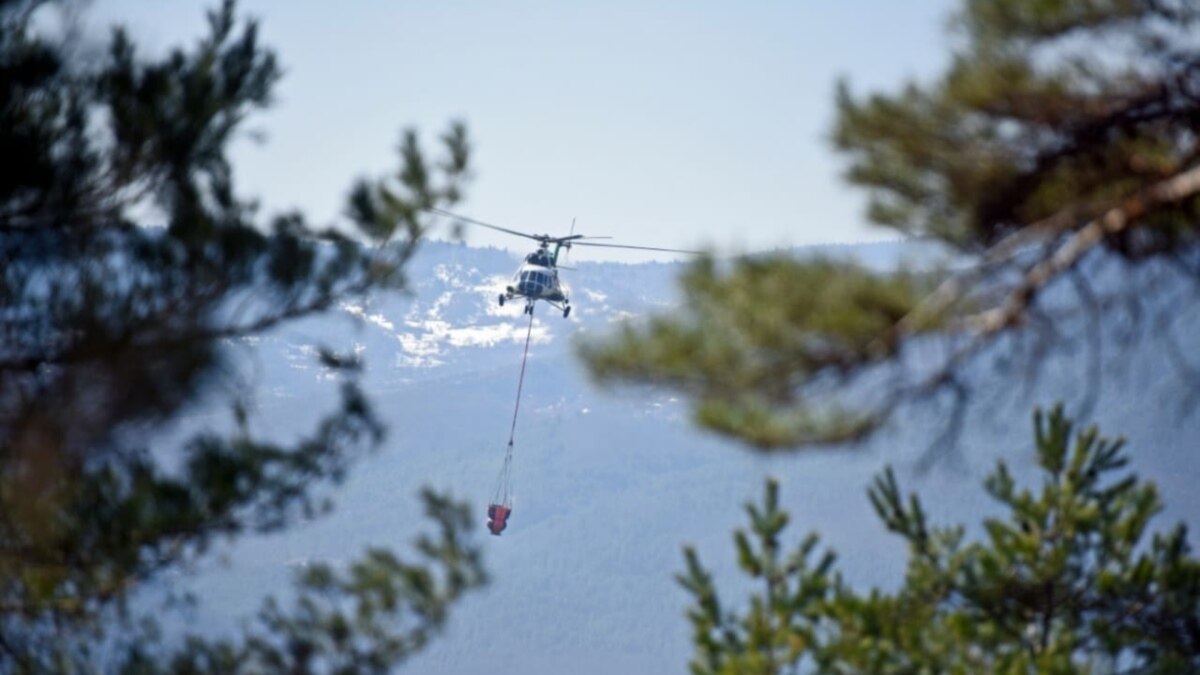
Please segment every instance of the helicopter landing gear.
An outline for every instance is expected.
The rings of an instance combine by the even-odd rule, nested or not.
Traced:
[[[563,317],[564,319],[568,318],[569,315],[571,310],[571,308],[569,305],[564,308],[563,313]]]
[[[498,299],[499,301],[499,306],[503,307],[505,303],[505,296],[502,292],[502,294],[500,294]]]

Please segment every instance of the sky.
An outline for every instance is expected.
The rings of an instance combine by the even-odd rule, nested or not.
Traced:
[[[413,127],[431,144],[453,118],[466,122],[474,142],[474,177],[457,212],[519,231],[565,233],[576,217],[578,233],[613,236],[615,243],[683,248],[716,247],[724,253],[895,238],[895,233],[868,225],[863,214],[866,196],[840,179],[845,163],[830,146],[835,83],[845,77],[856,92],[894,91],[909,79],[930,79],[949,62],[949,0],[810,0],[741,2],[431,2],[364,0],[356,2],[243,0],[238,13],[259,18],[264,41],[278,51],[285,72],[273,108],[248,120],[248,131],[231,152],[241,190],[260,199],[267,213],[298,208],[320,225],[342,221],[345,194],[355,177],[381,177],[398,165],[395,150],[402,128]],[[94,3],[84,21],[96,33],[115,22],[123,23],[149,53],[194,40],[204,29],[203,12],[213,1],[110,0]],[[473,227],[465,235],[470,244],[525,250],[523,240]],[[575,249],[574,260],[645,260],[646,254]]]

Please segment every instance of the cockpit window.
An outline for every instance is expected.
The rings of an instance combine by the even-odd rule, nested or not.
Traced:
[[[546,288],[552,286],[552,276],[546,273],[535,271],[523,271],[519,273],[518,284],[524,293],[540,293]]]

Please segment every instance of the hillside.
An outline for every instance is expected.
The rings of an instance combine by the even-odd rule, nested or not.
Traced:
[[[920,488],[937,517],[973,520],[988,510],[978,480],[1001,455],[1028,476],[1031,407],[1064,398],[1076,400],[1092,372],[1079,344],[1052,355],[1042,378],[1026,387],[991,362],[972,374],[977,393],[955,451],[922,473],[915,468],[944,424],[945,408],[935,401],[915,406],[864,446],[765,459],[690,427],[686,403],[654,391],[600,391],[590,385],[569,352],[572,338],[677,302],[673,285],[677,264],[582,264],[569,275],[575,308],[569,321],[539,306],[516,443],[516,505],[508,532],[496,539],[480,529],[494,583],[459,606],[446,635],[410,664],[410,673],[543,673],[684,672],[690,646],[682,610],[686,599],[671,578],[681,566],[680,544],[695,543],[703,558],[727,576],[733,564],[730,531],[744,520],[741,503],[758,496],[765,474],[781,477],[784,501],[793,514],[793,537],[817,529],[841,557],[842,568],[854,583],[892,585],[899,579],[901,550],[876,522],[863,491],[884,463],[896,464],[906,487]],[[361,463],[338,493],[334,515],[278,536],[243,542],[227,550],[228,568],[215,562],[193,579],[177,579],[173,589],[193,588],[205,599],[190,620],[216,632],[252,612],[263,590],[282,590],[290,572],[312,560],[339,561],[355,556],[368,544],[404,545],[418,526],[415,493],[424,484],[447,488],[476,504],[481,524],[508,432],[525,325],[519,306],[496,307],[495,295],[517,263],[507,252],[435,243],[425,247],[410,269],[413,295],[342,307],[341,313],[257,338],[236,351],[245,376],[256,387],[256,428],[282,435],[304,430],[329,394],[316,385],[326,376],[309,358],[317,344],[354,344],[370,365],[365,382],[391,431],[383,451]],[[1108,433],[1128,436],[1137,470],[1159,482],[1169,509],[1159,526],[1183,518],[1200,525],[1200,499],[1194,491],[1200,418],[1186,405],[1190,386],[1152,335],[1102,351],[1102,388],[1093,413]],[[906,256],[904,244],[889,243],[834,251],[885,267]],[[1193,315],[1176,336],[1193,349],[1200,324]],[[221,424],[221,413],[198,414],[188,424]]]

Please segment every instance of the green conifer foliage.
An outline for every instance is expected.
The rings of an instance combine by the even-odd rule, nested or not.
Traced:
[[[837,88],[833,142],[848,160],[847,180],[868,192],[870,221],[910,236],[943,244],[955,254],[953,273],[874,272],[843,261],[754,257],[724,264],[701,260],[683,277],[681,310],[583,344],[582,355],[599,381],[661,384],[690,395],[700,424],[765,449],[854,440],[880,427],[902,403],[936,395],[967,396],[962,368],[1005,334],[1037,342],[1025,329],[1034,324],[1047,336],[1059,327],[1039,303],[1047,288],[1058,283],[1076,293],[1076,306],[1098,325],[1104,305],[1140,303],[1138,288],[1095,289],[1079,271],[1082,261],[1101,252],[1130,264],[1163,259],[1195,273],[1196,234],[1200,228],[1200,54],[1194,38],[1200,23],[1200,5],[1186,0],[964,0],[954,19],[955,52],[948,70],[930,83],[909,83],[895,92],[859,96],[844,82]],[[898,363],[906,347],[933,331],[948,338],[944,359],[915,379],[880,368]],[[848,385],[867,381],[876,395],[844,397]],[[1039,343],[1028,350],[1033,358],[1047,350]]]
[[[930,522],[917,495],[904,496],[890,467],[870,488],[869,497],[885,527],[907,542],[908,564],[902,587],[894,591],[856,591],[840,579],[831,553],[816,555],[817,539],[811,534],[790,554],[783,553],[788,514],[778,509],[778,485],[768,481],[763,506],[748,506],[751,528],[735,534],[739,566],[758,588],[747,603],[732,606],[722,599],[694,551],[686,550],[687,569],[677,578],[694,599],[689,615],[697,648],[691,671],[698,674],[810,672],[851,673],[1095,673],[1118,672],[1181,673],[1200,670],[1200,560],[1190,551],[1184,526],[1151,535],[1148,523],[1162,509],[1156,488],[1128,471],[1122,443],[1101,437],[1095,427],[1077,430],[1059,408],[1035,417],[1035,451],[1043,482],[1034,487],[1019,487],[1002,461],[984,482],[984,489],[1004,508],[1004,516],[984,520],[981,540],[969,541],[964,525],[940,526]]]
[[[356,383],[361,364],[326,344],[319,359],[340,379],[340,404],[288,444],[255,435],[228,356],[230,342],[333,307],[347,298],[404,287],[403,269],[426,228],[421,209],[454,204],[468,176],[469,144],[464,127],[452,124],[434,158],[412,131],[403,136],[395,178],[360,182],[352,191],[346,228],[321,230],[296,213],[262,219],[253,201],[238,194],[226,149],[247,118],[268,104],[280,71],[275,54],[260,44],[256,21],[239,19],[230,0],[208,13],[207,32],[195,45],[156,57],[143,56],[125,30],[114,30],[105,53],[82,60],[53,28],[57,2],[4,0],[0,4],[0,450],[0,672],[40,673],[101,670],[212,672],[386,672],[433,637],[458,595],[485,582],[463,507],[431,493],[424,499],[437,535],[418,541],[415,563],[379,549],[345,568],[311,567],[298,581],[296,603],[269,601],[245,638],[212,643],[196,636],[175,654],[126,602],[135,590],[200,560],[217,540],[278,530],[328,510],[328,486],[340,482],[358,457],[380,445],[385,429]],[[172,448],[148,440],[182,413],[199,405],[230,407],[233,433],[204,432]],[[145,213],[162,225],[147,228]]]
[[[967,0],[954,22],[960,43],[948,72],[929,86],[910,84],[897,94],[856,98],[845,83],[838,90],[839,119],[833,138],[852,160],[847,178],[871,192],[870,219],[908,233],[937,236],[967,247],[989,246],[1015,231],[1036,223],[1074,230],[1116,208],[1126,221],[1106,234],[1105,244],[1127,255],[1147,255],[1171,249],[1195,236],[1198,211],[1195,124],[1200,108],[1200,58],[1192,38],[1200,10],[1191,2],[1028,0]],[[1176,193],[1156,194],[1171,180],[1183,185]]]
[[[854,264],[822,260],[803,265],[786,256],[739,258],[728,270],[709,259],[690,266],[681,279],[686,305],[681,313],[652,318],[645,326],[627,325],[605,343],[584,343],[583,353],[594,373],[639,383],[671,386],[692,395],[697,400],[696,413],[699,423],[765,449],[832,440],[853,440],[872,428],[877,419],[840,403],[833,388],[846,382],[868,365],[893,357],[898,344],[886,337],[887,332],[931,287],[929,280],[917,274],[900,274],[885,280]]]

